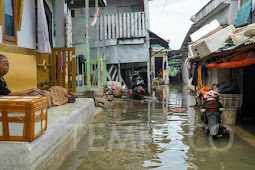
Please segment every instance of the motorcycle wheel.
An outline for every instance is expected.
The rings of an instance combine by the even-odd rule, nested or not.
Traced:
[[[138,93],[137,98],[137,99],[142,100],[143,99],[143,95],[140,93]]]

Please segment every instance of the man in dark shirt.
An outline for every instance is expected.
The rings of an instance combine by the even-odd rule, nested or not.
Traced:
[[[8,95],[12,92],[8,89],[8,87],[5,81],[3,80],[5,79],[1,79],[0,82],[0,94],[3,95]]]
[[[11,92],[8,88],[6,83],[3,77],[4,76],[8,73],[9,69],[9,64],[8,60],[5,56],[0,54],[0,95],[14,95],[12,96],[28,95],[32,93],[32,92],[36,92],[42,95],[42,93],[40,89],[37,89],[35,88],[22,91],[15,92]]]

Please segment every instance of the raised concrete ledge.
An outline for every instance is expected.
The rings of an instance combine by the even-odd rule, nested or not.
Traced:
[[[49,123],[48,128],[44,133],[32,142],[9,142],[5,141],[0,143],[0,169],[55,169],[59,167],[72,149],[74,147],[75,147],[81,136],[87,132],[89,123],[91,123],[94,118],[95,108],[94,99],[78,99],[74,104],[68,104],[61,106],[56,107],[49,109],[48,114],[48,119]]]

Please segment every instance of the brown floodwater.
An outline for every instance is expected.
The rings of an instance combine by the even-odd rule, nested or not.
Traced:
[[[102,116],[92,124],[90,125],[89,132],[84,136],[65,161],[60,169],[93,169],[97,170],[110,169],[114,169],[118,170],[125,169],[129,170],[138,169],[176,169],[180,170],[193,169],[231,169],[255,169],[255,160],[254,162],[255,152],[254,145],[252,146],[237,134],[233,134],[230,138],[225,138],[211,139],[203,132],[198,109],[196,109],[194,96],[188,93],[186,87],[178,86],[160,86],[152,96],[159,98],[157,102],[154,97],[143,101],[128,101],[116,102],[112,108],[105,109]],[[186,112],[174,112],[173,108],[187,108]],[[255,128],[255,125],[249,128]]]

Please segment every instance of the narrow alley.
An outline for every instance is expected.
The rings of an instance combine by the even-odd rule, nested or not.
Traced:
[[[189,93],[186,86],[172,86],[160,86],[153,95],[160,100],[157,101],[153,98],[140,101],[136,100],[117,102],[111,109],[105,109],[100,117],[91,125],[89,131],[64,162],[60,169],[254,169],[255,141],[253,127],[246,124],[246,128],[238,125],[233,125],[230,127],[235,133],[228,138],[210,139],[202,129],[202,123],[200,119],[200,112],[194,105],[196,104],[194,96]],[[183,108],[181,111],[175,110],[175,108]]]

